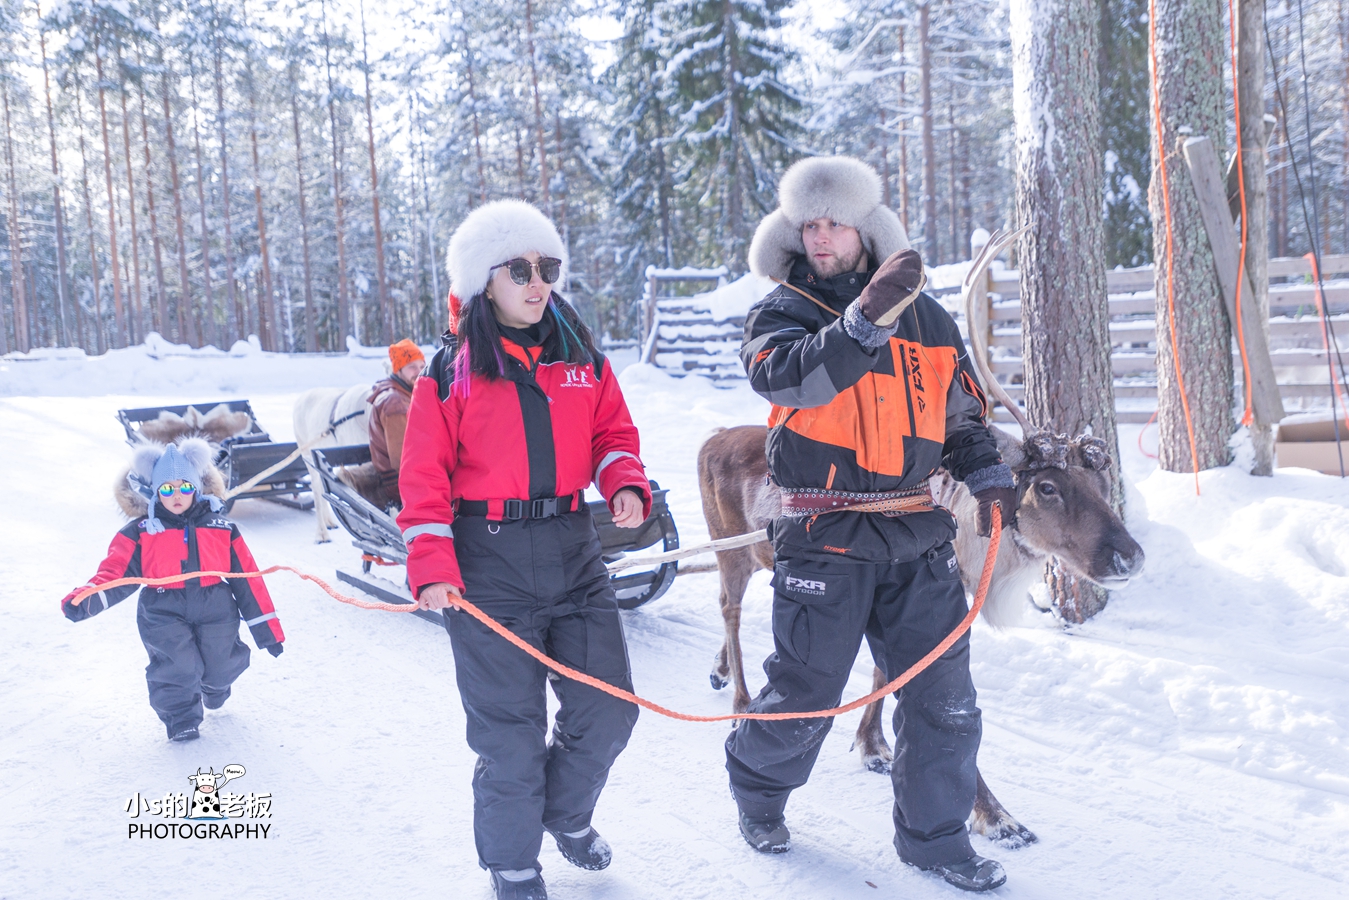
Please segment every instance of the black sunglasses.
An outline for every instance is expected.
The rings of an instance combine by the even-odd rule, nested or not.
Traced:
[[[511,259],[504,263],[490,267],[489,271],[504,267],[508,269],[511,280],[518,285],[527,285],[531,280],[533,271],[537,270],[542,281],[546,284],[554,284],[559,280],[562,261],[556,258],[544,257],[535,264],[524,258]]]

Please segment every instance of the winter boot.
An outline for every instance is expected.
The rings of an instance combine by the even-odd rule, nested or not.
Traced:
[[[491,882],[496,900],[547,900],[547,893],[545,884],[540,874],[535,870],[526,870],[533,873],[532,877],[517,881],[508,879],[500,870],[490,870]]]
[[[171,735],[170,740],[174,742],[185,742],[195,740],[199,738],[198,728],[195,726],[182,729]]]
[[[592,827],[575,837],[559,832],[550,832],[556,840],[559,851],[567,861],[580,868],[591,871],[600,871],[610,864],[612,853],[610,844]]]
[[[939,875],[948,883],[963,890],[973,892],[982,892],[992,890],[1004,884],[1006,880],[1006,874],[998,862],[975,855],[961,861],[933,866],[926,869]]]
[[[740,832],[748,844],[756,850],[763,853],[783,853],[790,850],[790,834],[783,816],[765,817],[751,817],[741,812],[739,819]]]
[[[227,687],[220,691],[215,691],[209,688],[203,686],[202,697],[205,708],[209,710],[217,710],[222,707],[231,694],[231,688]]]

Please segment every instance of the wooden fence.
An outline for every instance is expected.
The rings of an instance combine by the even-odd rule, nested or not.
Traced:
[[[1328,369],[1310,264],[1303,258],[1270,259],[1270,350],[1282,397],[1289,413],[1329,403]],[[1156,400],[1156,340],[1154,272],[1151,266],[1107,272],[1116,403],[1120,423],[1144,422],[1154,413]],[[744,378],[738,352],[743,335],[744,316],[718,319],[700,295],[659,299],[653,290],[647,359],[676,374],[696,373],[718,380]],[[994,371],[1014,398],[1022,397],[1022,331],[1019,275],[1015,270],[1001,269],[988,273],[987,291]],[[1342,278],[1349,270],[1349,255],[1323,257],[1324,298],[1340,338],[1340,346],[1349,352],[1349,282]],[[960,295],[958,287],[932,291],[941,301],[956,304]],[[1238,349],[1233,346],[1237,378],[1242,377]],[[951,310],[963,325],[963,310]]]

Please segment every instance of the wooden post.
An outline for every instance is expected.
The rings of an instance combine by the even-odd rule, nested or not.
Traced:
[[[655,330],[657,326],[656,306],[658,283],[658,277],[652,272],[648,277],[642,336],[643,340],[643,351],[640,362],[655,364],[656,355],[656,337]]]
[[[1232,334],[1237,335],[1236,292],[1240,263],[1239,246],[1229,209],[1220,164],[1212,141],[1206,136],[1187,138],[1183,150],[1198,200],[1229,318],[1233,324]],[[1278,423],[1285,415],[1268,347],[1268,338],[1255,293],[1246,272],[1240,271],[1242,299],[1241,318],[1251,381],[1251,401],[1255,422],[1266,426]]]

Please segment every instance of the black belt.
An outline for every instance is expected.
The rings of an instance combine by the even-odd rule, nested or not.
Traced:
[[[580,508],[582,499],[581,491],[561,497],[551,497],[528,500],[511,499],[502,501],[489,501],[459,500],[455,513],[460,516],[485,516],[494,521],[515,521],[525,519],[540,519],[569,513]]]

